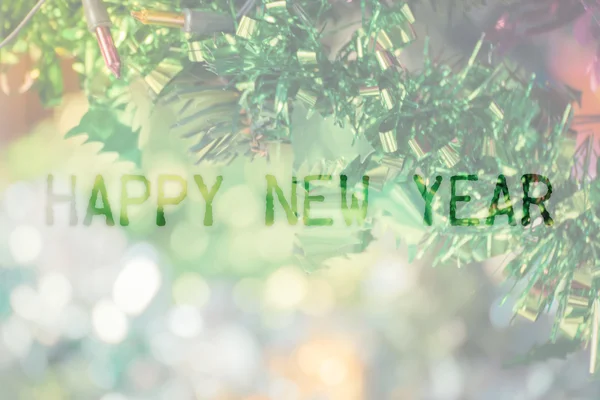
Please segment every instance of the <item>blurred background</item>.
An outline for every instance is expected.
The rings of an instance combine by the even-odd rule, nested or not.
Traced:
[[[383,228],[375,230],[376,241],[363,253],[333,260],[309,271],[294,260],[293,246],[297,229],[281,222],[270,228],[264,225],[264,174],[273,172],[284,185],[291,176],[293,153],[283,146],[273,153],[270,162],[238,160],[226,168],[196,165],[186,156],[183,142],[169,134],[169,110],[148,111],[152,129],[141,133],[144,141],[143,173],[155,184],[157,174],[179,174],[190,182],[188,198],[179,206],[167,209],[167,227],[156,228],[154,200],[132,211],[130,227],[108,227],[99,216],[89,228],[81,224],[95,175],[104,175],[113,207],[118,205],[120,176],[134,170],[80,138],[63,139],[87,110],[87,101],[67,58],[63,64],[67,94],[56,109],[43,109],[34,91],[26,91],[28,60],[2,69],[0,106],[0,399],[188,400],[193,399],[295,400],[424,399],[439,400],[600,399],[600,385],[589,377],[587,352],[521,365],[508,365],[548,338],[552,322],[544,315],[535,323],[513,318],[511,297],[502,301],[514,286],[502,278],[502,259],[456,268],[434,268],[426,261],[409,263],[406,248]],[[595,53],[559,31],[518,47],[512,56],[522,65],[546,78],[564,81],[583,91],[583,113],[600,110],[599,96],[591,91],[585,69]],[[449,52],[470,52],[479,35],[478,23],[494,17],[494,10],[485,9],[449,26],[424,8],[419,17],[422,38],[429,33],[434,47]],[[56,193],[69,194],[69,175],[77,175],[79,226],[68,226],[68,206],[55,205],[55,226],[45,225],[47,175],[55,175]],[[214,204],[215,226],[203,227],[204,202],[193,186],[193,174],[201,174],[210,186],[218,174],[225,178]],[[404,61],[418,63],[421,46],[415,45]],[[321,228],[327,242],[328,228]]]

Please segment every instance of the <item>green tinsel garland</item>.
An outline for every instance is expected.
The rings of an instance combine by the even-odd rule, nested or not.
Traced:
[[[504,65],[493,67],[479,61],[480,42],[470,58],[455,66],[434,62],[426,55],[423,69],[406,72],[396,57],[415,39],[412,9],[405,3],[361,0],[362,21],[351,41],[336,55],[321,43],[328,32],[326,23],[332,4],[327,0],[258,1],[255,12],[238,20],[236,35],[217,34],[213,37],[184,37],[178,30],[138,26],[128,15],[133,2],[113,2],[114,34],[123,62],[132,68],[123,83],[112,82],[100,72],[100,56],[80,17],[73,17],[78,1],[55,0],[47,6],[14,48],[19,53],[36,46],[44,57],[36,58],[43,77],[37,84],[48,101],[60,98],[60,87],[54,71],[57,48],[76,58],[75,68],[83,74],[86,89],[94,101],[90,114],[72,134],[87,133],[94,129],[94,115],[113,115],[114,125],[122,131],[128,126],[123,113],[130,113],[127,80],[141,76],[153,96],[179,110],[178,131],[197,140],[197,158],[227,163],[239,155],[265,155],[271,142],[288,142],[296,134],[291,119],[293,108],[301,106],[352,129],[357,138],[366,138],[374,149],[368,156],[347,161],[344,172],[354,179],[367,173],[388,207],[377,216],[382,221],[404,220],[422,224],[419,201],[403,193],[402,185],[411,184],[414,172],[432,180],[437,174],[478,173],[481,180],[492,185],[500,172],[509,177],[535,170],[562,188],[556,226],[514,230],[500,225],[467,231],[450,228],[441,208],[433,210],[442,223],[428,230],[422,252],[434,249],[440,253],[437,261],[479,261],[519,249],[517,258],[506,267],[509,276],[529,282],[516,311],[533,320],[555,300],[559,303],[555,333],[561,332],[570,338],[592,343],[594,372],[600,312],[596,266],[597,245],[580,240],[581,236],[597,237],[597,211],[588,204],[598,190],[570,179],[573,152],[565,151],[564,143],[570,124],[572,98],[568,91],[556,93]],[[309,235],[299,238],[302,253],[333,254],[358,244],[361,250],[368,242],[362,230],[348,230],[319,252],[312,244],[320,239]],[[204,8],[229,12],[236,6],[226,1],[208,2]],[[182,3],[162,5],[158,2],[135,2],[135,6],[176,9],[190,4]],[[475,200],[464,209],[472,215],[478,214],[490,204]],[[106,142],[108,150],[116,150],[103,130],[90,139]],[[6,32],[18,19],[2,23]],[[109,86],[108,96],[100,93]],[[135,140],[135,125],[131,131]]]

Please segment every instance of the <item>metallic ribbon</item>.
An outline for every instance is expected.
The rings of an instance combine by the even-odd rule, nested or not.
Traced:
[[[258,31],[259,25],[258,21],[247,16],[243,16],[239,21],[238,28],[236,32],[236,36],[246,39],[252,38]]]
[[[153,70],[144,77],[144,80],[150,89],[155,99],[163,90],[183,69],[183,67],[179,61],[170,58],[166,58]]]

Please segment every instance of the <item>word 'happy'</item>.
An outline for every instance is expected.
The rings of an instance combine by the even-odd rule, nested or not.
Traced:
[[[295,176],[291,180],[291,197],[287,198],[273,175],[266,175],[266,185],[265,224],[269,226],[275,223],[275,198],[279,203],[290,225],[296,225],[299,221],[297,185],[301,182]],[[544,204],[551,197],[552,187],[547,177],[535,174],[522,175],[523,197],[522,201],[523,211],[522,226],[531,224],[530,209],[531,205],[538,206],[545,224],[550,226],[554,223]],[[362,176],[362,191],[353,190],[348,195],[348,177],[342,174],[339,178],[340,211],[347,226],[351,225],[356,221],[359,225],[363,224],[368,212],[369,196],[369,176]],[[166,226],[165,208],[177,206],[184,201],[188,194],[188,182],[182,176],[167,174],[157,176],[156,191],[156,226]],[[144,175],[123,175],[120,183],[119,222],[122,227],[130,225],[129,210],[134,207],[143,205],[151,199],[151,183]],[[109,201],[108,190],[103,176],[98,174],[90,194],[83,224],[89,226],[95,217],[104,217],[107,226],[115,226],[114,210]],[[499,175],[490,204],[488,217],[483,221],[486,225],[494,225],[496,216],[507,215],[509,225],[516,225],[512,203],[505,176]],[[311,175],[303,179],[304,195],[302,221],[305,226],[330,226],[334,224],[333,218],[319,218],[311,217],[311,206],[325,201],[325,196],[311,193],[311,186],[316,181],[333,181],[334,177],[330,175]],[[70,203],[70,225],[74,226],[78,224],[76,201],[76,177],[71,175],[71,195],[54,193],[54,175],[49,175],[47,181],[46,221],[49,226],[54,224],[54,207],[61,203]],[[471,196],[457,193],[457,181],[478,181],[477,175],[459,175],[450,177],[450,223],[454,226],[476,226],[482,223],[478,218],[457,218],[457,204],[471,201]],[[217,176],[215,182],[209,187],[201,175],[193,175],[194,185],[205,202],[204,226],[212,226],[214,222],[213,213],[213,205],[223,181],[223,176]],[[434,183],[428,188],[423,177],[414,174],[414,182],[424,202],[424,224],[431,226],[433,222],[432,211],[432,202],[443,181],[442,176],[437,176]],[[531,183],[543,183],[547,188],[546,194],[539,197],[530,196]],[[129,187],[137,182],[143,189],[141,194],[132,194]],[[176,195],[167,194],[166,185],[178,185],[179,189]],[[500,196],[503,196],[504,206],[499,208]]]

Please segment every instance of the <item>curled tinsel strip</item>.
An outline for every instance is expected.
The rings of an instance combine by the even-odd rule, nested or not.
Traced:
[[[540,314],[556,303],[558,307],[553,332],[552,340],[562,337],[591,345],[590,373],[594,373],[596,368],[598,341],[598,309],[597,304],[600,299],[600,269],[597,262],[598,246],[590,236],[600,222],[596,207],[591,207],[585,198],[595,194],[579,191],[566,201],[571,203],[567,208],[572,212],[578,210],[580,214],[573,218],[569,218],[549,233],[539,229],[533,231],[535,239],[526,242],[520,256],[506,266],[507,275],[520,280],[527,280],[528,284],[520,298],[517,310],[518,314],[531,320],[536,320]]]
[[[556,124],[562,121],[544,119],[538,110],[532,82],[524,83],[512,77],[510,71],[504,68],[492,69],[477,62],[481,42],[462,70],[457,71],[448,66],[427,61],[422,71],[406,72],[398,62],[397,54],[414,39],[412,11],[405,3],[388,8],[377,1],[365,1],[369,14],[350,42],[334,58],[320,42],[323,35],[318,18],[327,10],[327,3],[300,2],[265,2],[259,14],[242,18],[235,36],[228,35],[190,43],[193,59],[207,62],[214,72],[230,81],[230,87],[240,91],[240,108],[246,112],[262,137],[278,141],[289,136],[291,108],[298,102],[326,117],[333,117],[339,125],[350,124],[357,135],[366,135],[379,154],[386,154],[391,158],[414,158],[417,166],[431,173],[444,168],[448,170],[459,164],[468,168],[471,160],[465,155],[474,151],[493,151],[493,143],[513,135],[511,129],[530,132],[523,150],[535,153],[540,151],[540,132],[546,129],[544,138],[550,142],[565,129],[555,130],[533,124]],[[473,138],[468,146],[464,145],[465,138]]]
[[[357,106],[366,97],[367,107],[378,108],[368,117],[376,119],[394,104],[395,87],[379,88],[379,83],[384,77],[387,62],[394,63],[392,52],[397,51],[414,38],[410,25],[413,19],[410,9],[404,6],[384,11],[380,2],[368,1],[373,10],[374,20],[365,20],[360,35],[360,52],[365,51],[365,58],[351,60],[350,51],[333,59],[321,42],[323,34],[321,30],[322,17],[329,8],[328,2],[299,1],[294,3],[278,2],[265,2],[260,14],[242,18],[235,36],[226,35],[215,40],[207,39],[200,44],[193,44],[195,55],[201,46],[202,57],[218,75],[229,79],[232,86],[241,92],[240,105],[242,109],[247,110],[251,119],[265,127],[265,134],[272,138],[289,137],[290,117],[294,99],[325,116],[331,116],[341,125],[351,122],[357,127],[361,126],[356,114]],[[376,91],[375,96],[370,95],[366,89],[371,87]]]
[[[571,116],[573,99],[567,96],[555,100],[562,104],[562,114],[555,114],[550,107],[554,104],[545,104],[537,99],[539,94],[551,95],[547,91],[537,92],[532,82],[527,86],[513,86],[509,93],[494,96],[496,106],[504,111],[501,123],[495,126],[491,125],[487,129],[491,134],[486,135],[486,126],[481,124],[477,129],[484,135],[472,135],[474,142],[481,141],[460,158],[468,158],[468,162],[459,164],[458,167],[469,166],[462,171],[478,171],[476,182],[463,182],[461,191],[471,194],[472,201],[461,206],[461,214],[485,218],[489,213],[490,200],[489,193],[479,195],[482,185],[488,190],[496,184],[499,175],[520,184],[520,174],[524,171],[536,171],[556,183],[563,182],[569,178],[568,172],[572,163],[571,158],[572,152],[564,158],[562,150],[572,141],[565,137]],[[425,251],[436,242],[444,242],[437,261],[442,262],[457,258],[463,262],[481,261],[491,257],[506,253],[524,232],[520,230],[516,231],[507,225],[483,225],[466,233],[451,227],[446,213],[441,209],[438,228],[433,232],[423,247]],[[447,175],[449,171],[438,167],[428,177],[438,174]],[[514,147],[500,145],[508,141],[515,143]],[[463,138],[469,137],[467,132]]]

